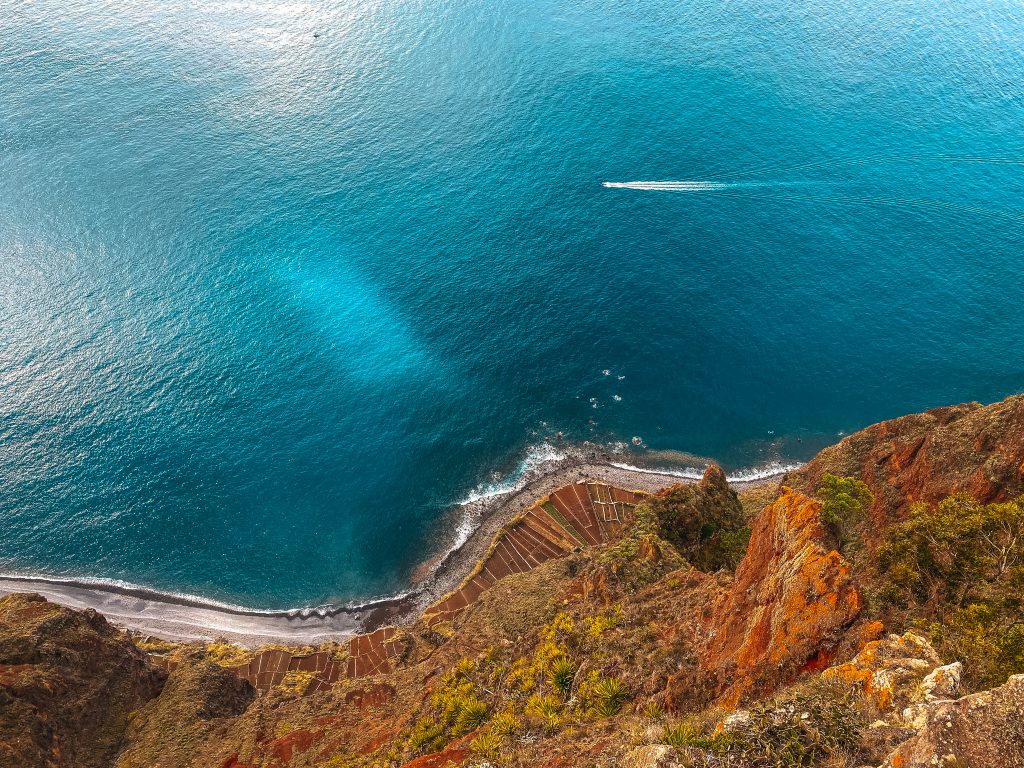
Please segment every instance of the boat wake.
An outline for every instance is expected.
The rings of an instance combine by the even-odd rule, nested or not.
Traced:
[[[685,180],[687,181],[628,181],[622,182],[606,181],[601,183],[603,187],[613,189],[626,189],[644,191],[696,192],[709,192],[787,186],[807,183],[800,181],[727,181]]]
[[[601,184],[605,188],[628,189],[650,191],[672,191],[695,192],[721,190],[733,188],[736,184],[721,182],[697,181],[642,181],[612,182],[606,181]]]

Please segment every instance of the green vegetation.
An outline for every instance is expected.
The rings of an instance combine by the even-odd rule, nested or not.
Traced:
[[[403,749],[413,755],[439,751],[455,738],[474,733],[471,749],[478,755],[493,760],[511,740],[520,736],[555,734],[574,724],[619,715],[631,692],[619,677],[603,673],[598,664],[608,652],[608,633],[622,621],[622,609],[615,607],[578,620],[566,613],[559,613],[540,629],[532,653],[505,661],[492,648],[475,660],[464,658],[442,677],[414,723],[403,736]]]
[[[488,759],[498,759],[501,753],[502,743],[500,736],[493,732],[483,732],[476,736],[471,743],[471,749],[477,756]]]
[[[937,505],[915,504],[906,520],[889,528],[878,553],[878,600],[884,610],[903,612],[909,622],[927,630],[938,651],[948,660],[959,660],[965,663],[965,682],[969,690],[1001,684],[1009,675],[1024,672],[1024,500],[983,505],[962,494],[946,498]]]
[[[700,570],[711,571],[722,569],[734,570],[745,553],[750,531],[746,528],[743,510],[735,493],[726,484],[723,476],[715,475],[712,481],[695,485],[678,485],[653,499],[650,505],[657,522],[659,535],[673,545],[684,558]]]
[[[642,715],[649,720],[656,721],[664,718],[665,712],[661,704],[656,701],[649,701],[644,707],[642,711]]]
[[[668,572],[683,566],[685,562],[673,545],[659,535],[659,519],[651,504],[640,504],[635,508],[632,519],[618,543],[602,550],[596,559],[596,566],[608,572],[613,581],[623,586],[627,591],[634,592],[656,581]]]
[[[612,717],[618,714],[629,695],[628,689],[620,679],[612,677],[608,678],[602,677],[596,673],[592,673],[585,686],[581,686],[580,697],[585,703],[585,711],[600,717]]]
[[[841,477],[827,472],[822,478],[817,493],[822,502],[821,517],[823,523],[835,539],[840,551],[848,550],[853,542],[852,535],[852,528],[863,521],[866,512],[874,500],[867,484],[852,477]]]
[[[587,541],[565,518],[550,501],[543,504],[542,508],[569,533],[576,539],[580,546],[584,547],[588,545]]]
[[[574,681],[576,673],[576,667],[572,660],[565,656],[559,656],[552,661],[549,668],[547,679],[549,685],[561,695],[563,699],[568,697]]]
[[[451,671],[444,675],[429,700],[429,714],[419,717],[408,736],[408,744],[414,753],[426,753],[442,748],[453,738],[472,732],[486,721],[489,713],[488,705],[480,697],[478,687],[470,675],[477,669],[473,662],[463,658]]]
[[[695,748],[714,755],[720,760],[713,764],[741,765],[745,768],[808,768],[815,766],[857,764],[861,751],[861,737],[867,722],[859,701],[845,688],[815,682],[774,701],[764,702],[751,709],[743,720],[732,724],[729,729],[712,729],[713,718],[683,720],[666,726],[660,740],[677,748]]]

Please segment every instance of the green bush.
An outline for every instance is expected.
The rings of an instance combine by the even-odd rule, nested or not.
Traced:
[[[728,764],[752,768],[805,768],[846,762],[825,763],[844,756],[859,758],[859,741],[866,721],[854,697],[846,690],[820,683],[789,694],[779,700],[761,703],[750,710],[746,722],[734,730],[714,734],[694,720],[685,720],[666,726],[661,737],[662,741],[677,748],[696,748],[728,760]]]
[[[887,530],[877,558],[880,603],[881,607],[905,612],[910,622],[927,629],[936,648],[946,661],[958,660],[964,663],[964,684],[970,691],[1001,684],[1009,675],[1024,672],[1024,506],[1020,501],[983,505],[965,495],[950,496],[934,506],[914,504],[907,519]]]
[[[886,533],[884,542],[878,553],[878,568],[883,577],[881,596],[885,602],[901,606],[929,604],[936,608],[945,603],[964,607],[972,596],[985,594],[994,583],[1014,580],[1024,560],[1024,508],[1020,500],[1009,503],[981,505],[965,494],[947,497],[935,507],[922,503],[913,505],[906,520],[891,527]]]
[[[485,732],[477,735],[472,741],[470,745],[473,753],[481,757],[493,760],[498,759],[501,753],[502,739],[497,734],[490,732]]]
[[[547,680],[549,685],[558,692],[564,699],[569,697],[576,672],[576,668],[572,661],[567,657],[563,656],[559,656],[550,663]]]
[[[822,500],[821,520],[833,536],[841,550],[848,548],[852,541],[852,528],[864,519],[867,510],[874,501],[873,496],[865,483],[850,477],[841,477],[827,472],[822,478],[817,492],[818,498]]]
[[[690,721],[680,721],[666,726],[662,731],[661,742],[677,748],[694,747],[705,749],[711,749],[712,745],[711,739],[704,736],[701,727]]]
[[[612,717],[618,714],[629,695],[629,691],[625,684],[617,678],[602,678],[591,688],[591,707],[596,714],[601,717]]]

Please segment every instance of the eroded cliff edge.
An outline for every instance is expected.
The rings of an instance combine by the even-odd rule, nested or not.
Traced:
[[[597,483],[576,483],[545,498],[503,528],[478,568],[411,627],[383,629],[341,645],[247,651],[227,644],[176,645],[130,637],[92,613],[67,610],[28,596],[0,600],[0,766],[211,766],[249,768],[276,766],[610,765],[1024,765],[1022,749],[1024,643],[1024,513],[1015,501],[1024,490],[1024,396],[991,405],[964,404],[884,422],[850,436],[774,486],[735,494],[715,466],[698,483],[646,495]]]

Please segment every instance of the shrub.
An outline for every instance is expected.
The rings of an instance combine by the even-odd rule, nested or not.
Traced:
[[[927,604],[937,609],[943,604],[966,605],[972,595],[985,591],[984,587],[1013,577],[1024,559],[1024,505],[1019,501],[1003,504],[980,505],[968,496],[961,494],[948,497],[934,507],[924,504],[914,504],[907,519],[891,527],[878,554],[878,568],[883,576],[881,596],[886,603],[903,606]]]
[[[562,702],[556,697],[552,695],[533,694],[527,701],[525,708],[525,712],[529,715],[541,718],[547,718],[553,715],[558,715],[562,709]]]
[[[707,749],[711,747],[710,739],[704,737],[699,726],[688,720],[669,724],[663,730],[661,738],[662,742],[676,748],[680,748],[693,746]]]
[[[472,676],[478,672],[475,662],[463,658],[447,673],[443,676],[430,698],[423,714],[411,728],[406,739],[406,744],[414,753],[424,753],[441,749],[450,739],[470,732],[480,727],[487,719],[489,712],[488,704],[480,698]]]
[[[422,717],[416,721],[408,738],[409,745],[414,752],[423,753],[434,751],[444,746],[444,725],[427,717]]]
[[[486,721],[488,713],[488,708],[486,703],[475,697],[467,700],[463,703],[455,718],[452,730],[453,734],[457,736],[473,731]]]
[[[618,678],[601,678],[590,688],[590,706],[594,713],[601,717],[611,717],[618,714],[629,695],[629,691],[625,684]]]
[[[500,756],[502,741],[500,737],[492,732],[485,732],[477,735],[472,741],[470,746],[474,754],[487,759],[496,759]]]
[[[490,728],[491,732],[503,737],[512,735],[521,729],[522,725],[512,710],[506,710],[495,715],[491,722]]]
[[[588,618],[586,622],[588,639],[593,640],[599,640],[606,632],[620,624],[624,616],[621,605],[616,605],[611,609],[603,611]]]
[[[817,493],[822,502],[821,520],[835,538],[840,548],[844,548],[850,543],[852,527],[863,520],[866,512],[875,499],[865,483],[852,477],[841,477],[827,472],[822,478]]]
[[[525,711],[526,715],[548,732],[555,732],[562,724],[562,701],[553,695],[534,694],[526,702]]]
[[[1001,684],[1009,675],[1024,672],[1024,500],[983,505],[963,494],[948,497],[936,505],[914,504],[907,519],[889,528],[877,556],[878,601],[882,607],[907,612],[896,618],[927,629],[937,650],[946,661],[958,660],[964,663],[964,685],[969,691]]]
[[[661,704],[652,700],[645,705],[642,711],[642,715],[649,720],[656,721],[661,719],[665,716],[665,711]]]
[[[737,765],[746,768],[807,768],[829,764],[857,764],[852,762],[832,763],[842,756],[859,757],[859,740],[866,721],[856,699],[847,690],[818,682],[776,700],[759,704],[749,711],[745,722],[738,730],[710,733],[710,723],[703,724],[692,719],[672,723],[662,731],[661,741],[677,748],[694,748],[719,756],[723,761],[705,761],[709,764]]]
[[[304,695],[314,681],[315,677],[314,673],[293,670],[287,672],[279,684],[278,688],[282,691],[292,695],[299,696]]]

